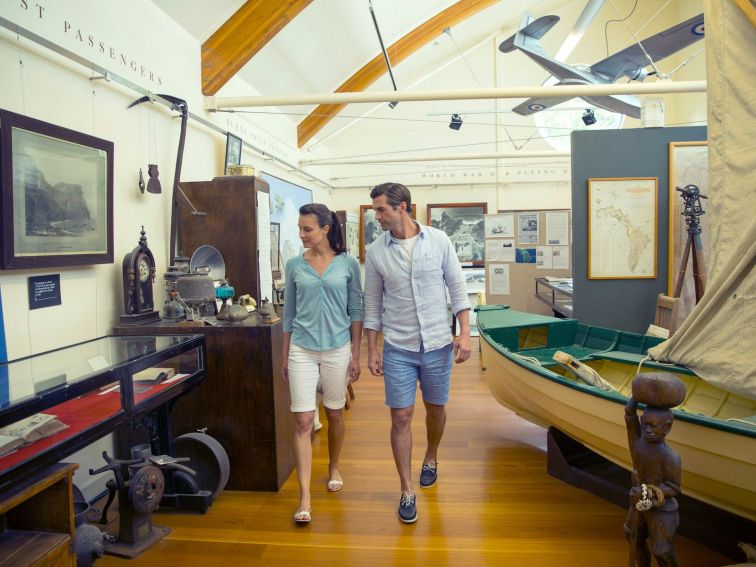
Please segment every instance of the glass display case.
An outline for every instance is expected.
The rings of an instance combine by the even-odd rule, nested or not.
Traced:
[[[557,317],[571,318],[573,311],[573,301],[572,278],[537,277],[535,280],[535,297],[549,306]]]
[[[205,338],[201,335],[168,335],[162,336],[121,337],[109,336],[17,360],[0,364],[0,491],[15,478],[56,462],[112,431],[125,421],[156,409],[172,399],[196,387],[205,376]]]

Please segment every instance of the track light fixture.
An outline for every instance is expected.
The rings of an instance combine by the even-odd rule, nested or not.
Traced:
[[[596,120],[593,109],[586,109],[582,116],[582,120],[585,125],[588,126],[595,124]]]
[[[449,127],[454,130],[459,130],[463,124],[463,120],[460,114],[454,114],[451,116],[451,120],[449,126]]]

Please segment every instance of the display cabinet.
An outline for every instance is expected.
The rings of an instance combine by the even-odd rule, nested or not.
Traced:
[[[537,277],[535,280],[535,295],[537,299],[549,306],[557,317],[572,318],[573,308],[572,278],[557,278]]]
[[[167,405],[169,401],[189,391],[198,385],[205,375],[205,338],[200,335],[105,337],[17,360],[0,364],[0,497],[18,478],[25,478],[55,463],[112,431],[128,421]]]
[[[266,323],[256,312],[242,322],[217,321],[215,325],[187,326],[187,322],[163,321],[143,325],[114,327],[114,335],[150,335],[203,332],[207,337],[207,380],[203,386],[178,401],[172,414],[173,434],[177,435],[203,428],[223,446],[228,454],[231,466],[227,490],[278,491],[294,469],[294,457],[291,440],[294,434],[294,421],[291,412],[288,386],[281,378],[282,342],[282,322]],[[146,441],[146,431],[126,431],[121,428],[119,445],[122,449]]]

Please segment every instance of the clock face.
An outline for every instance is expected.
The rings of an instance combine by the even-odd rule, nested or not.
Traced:
[[[146,256],[141,256],[138,263],[138,274],[140,282],[146,282],[150,276],[150,265],[148,260]]]

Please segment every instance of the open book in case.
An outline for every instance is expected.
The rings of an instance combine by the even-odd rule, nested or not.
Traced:
[[[0,364],[0,493],[7,489],[12,482],[59,461],[127,422],[156,409],[197,386],[205,376],[205,337],[200,335],[121,337],[108,336],[48,352]]]

